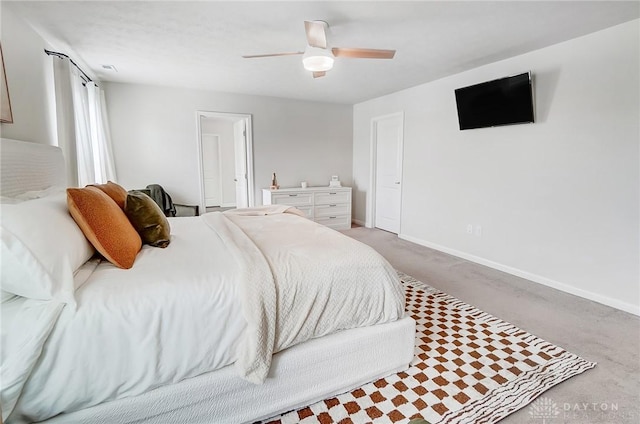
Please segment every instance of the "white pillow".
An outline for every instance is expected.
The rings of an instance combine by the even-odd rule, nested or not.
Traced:
[[[49,196],[16,204],[0,204],[0,258],[1,262],[0,279],[0,288],[6,292],[34,299],[47,300],[56,299],[65,303],[74,303],[74,292],[73,273],[94,254],[93,248],[68,212],[66,197],[66,193],[57,193]]]
[[[5,292],[4,290],[0,290],[0,302],[3,303],[12,299],[16,297],[16,295],[12,293]]]
[[[28,191],[15,196],[15,199],[22,201],[31,200],[46,197],[50,195],[56,194],[58,193],[65,192],[65,187],[56,185],[48,187],[47,189],[42,190]]]
[[[10,197],[0,196],[0,204],[14,204],[21,203],[23,200],[18,199]]]
[[[25,201],[30,200],[41,198],[54,194],[63,192],[67,189],[61,186],[54,185],[47,188],[43,190],[30,191],[24,192],[18,195],[11,197],[0,196],[0,204],[14,204],[21,203]]]

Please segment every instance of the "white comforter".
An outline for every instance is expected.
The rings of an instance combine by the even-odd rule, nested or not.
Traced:
[[[59,314],[49,314],[56,324],[44,323],[39,314],[23,315],[19,323],[3,313],[3,331],[9,323],[12,331],[40,336],[42,353],[28,372],[22,372],[28,378],[10,420],[42,420],[62,412],[69,412],[118,398],[134,396],[162,385],[169,384],[235,363],[242,377],[257,383],[268,377],[271,354],[306,340],[343,329],[398,320],[403,314],[404,296],[394,271],[387,262],[370,248],[336,232],[291,214],[279,214],[260,217],[213,213],[200,217],[172,219],[172,242],[167,249],[144,247],[131,270],[121,270],[103,261],[76,292],[77,312],[66,308]],[[3,345],[2,360],[14,358],[17,352]],[[39,343],[32,341],[32,356],[37,356]]]

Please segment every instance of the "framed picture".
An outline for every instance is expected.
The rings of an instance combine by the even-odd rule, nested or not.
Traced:
[[[8,88],[5,70],[4,61],[2,53],[2,48],[0,44],[0,60],[1,64],[0,69],[0,85],[1,83],[0,92],[0,122],[5,123],[13,123],[13,120],[11,106]]]

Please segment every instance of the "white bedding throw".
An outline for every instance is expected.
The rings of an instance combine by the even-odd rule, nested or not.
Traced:
[[[219,213],[203,214],[202,219],[218,234],[227,247],[229,252],[238,263],[242,274],[238,280],[242,282],[240,289],[241,310],[247,322],[245,333],[240,343],[236,365],[243,377],[252,382],[257,383],[263,382],[268,372],[273,351],[275,326],[275,318],[276,300],[274,280],[264,256],[244,233],[223,215]]]
[[[274,345],[258,350],[259,354],[254,357],[251,352],[241,352],[242,361],[237,362],[245,377],[252,382],[262,382],[267,376],[272,354],[299,343],[344,329],[380,324],[400,319],[404,313],[404,294],[395,271],[386,260],[371,248],[331,229],[311,222],[304,218],[284,213],[259,218],[230,211],[224,214],[242,230],[233,235],[247,234],[249,240],[243,242],[255,244],[268,263],[273,279],[262,279],[261,285],[273,280],[274,290],[253,282],[242,291],[245,314],[251,330],[257,330],[258,334],[247,334],[247,337],[259,343],[265,342]],[[209,216],[208,220],[220,220],[219,216]],[[249,347],[253,342],[248,340],[244,347]]]

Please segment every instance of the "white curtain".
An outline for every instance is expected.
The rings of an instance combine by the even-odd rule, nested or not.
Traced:
[[[63,150],[67,163],[67,177],[69,186],[83,186],[94,183],[103,183],[109,180],[116,181],[116,177],[109,129],[103,91],[93,82],[84,83],[80,71],[65,58],[52,57],[54,64],[54,70],[56,101],[56,109],[58,132],[58,144]]]
[[[99,88],[95,83],[91,82],[86,84],[88,96],[89,112],[89,124],[91,135],[93,158],[93,166],[96,182],[104,183],[109,180],[116,181],[115,167],[110,133],[104,91]]]

